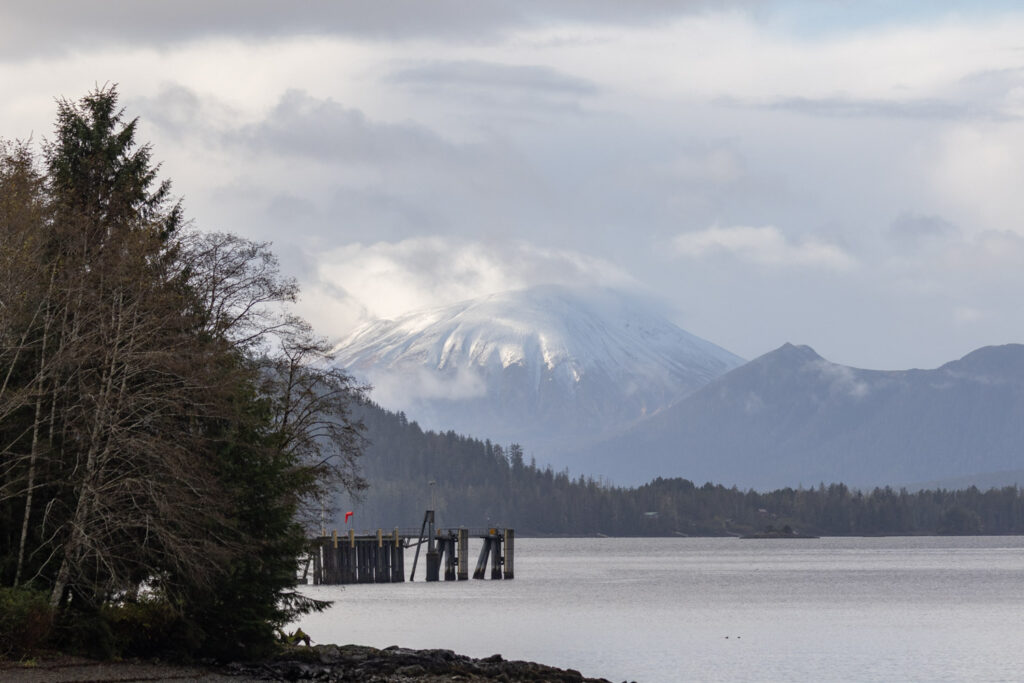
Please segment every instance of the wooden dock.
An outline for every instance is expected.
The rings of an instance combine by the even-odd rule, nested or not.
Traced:
[[[514,547],[515,533],[513,529],[493,527],[474,529],[463,527],[451,529],[435,529],[433,511],[427,511],[418,534],[413,530],[392,529],[363,532],[349,531],[340,535],[336,531],[313,539],[311,545],[312,583],[316,585],[405,582],[404,556],[406,548],[417,547],[408,581],[414,581],[421,547],[426,543],[425,564],[425,580],[429,582],[442,580],[448,581],[469,580],[469,538],[478,538],[484,541],[473,574],[474,579],[485,579],[489,569],[490,579],[514,579]]]
[[[312,557],[312,579],[314,585],[328,584],[404,582],[404,551],[406,541],[396,528],[392,534],[385,534],[381,529],[372,534],[357,534],[352,530],[345,536],[339,537],[336,531],[330,536],[322,536],[313,540]]]

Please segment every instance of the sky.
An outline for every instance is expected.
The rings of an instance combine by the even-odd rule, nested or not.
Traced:
[[[749,359],[789,342],[809,345],[831,361],[868,369],[933,368],[981,346],[1024,341],[1024,9],[1011,2],[854,2],[523,0],[513,3],[468,0],[341,2],[56,1],[45,2],[0,2],[0,137],[44,142],[52,132],[57,98],[77,99],[99,85],[116,84],[128,116],[140,118],[140,129],[196,228],[272,242],[284,270],[303,285],[300,311],[323,335],[339,340],[365,320],[535,284],[581,284],[627,289],[659,299],[675,324]]]

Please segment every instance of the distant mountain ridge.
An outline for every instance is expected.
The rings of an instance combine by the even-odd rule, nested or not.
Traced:
[[[518,441],[539,458],[613,434],[663,409],[743,362],[739,357],[672,324],[639,297],[610,290],[544,286],[493,295],[367,324],[345,339],[335,350],[338,366],[374,384],[373,399],[389,409],[405,411],[426,428],[482,435],[504,442]]]
[[[401,410],[425,428],[488,437],[499,443],[519,442],[542,463],[626,485],[639,484],[657,477],[675,477],[762,489],[837,482],[860,487],[954,481],[957,486],[1015,484],[1024,462],[1024,345],[984,347],[932,370],[869,371],[831,363],[809,347],[788,344],[749,362],[678,328],[637,297],[607,290],[542,287],[491,296],[367,324],[337,347],[338,365],[375,385],[373,399],[391,410]]]
[[[808,347],[787,344],[715,380],[663,412],[617,436],[567,457],[570,466],[623,483],[637,483],[655,476],[684,476],[697,481],[712,481],[760,489],[834,482],[863,486],[954,480],[964,484],[992,473],[994,483],[1015,483],[998,478],[1021,470],[1024,454],[1024,347],[1019,344],[982,348],[933,370],[877,371],[856,369],[828,362]],[[620,453],[644,453],[623,464]]]

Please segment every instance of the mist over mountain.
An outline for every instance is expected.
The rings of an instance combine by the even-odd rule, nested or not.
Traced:
[[[570,466],[623,483],[638,483],[655,476],[684,476],[699,482],[710,481],[761,489],[838,482],[860,487],[944,481],[993,485],[1014,484],[1024,458],[1024,348],[1018,344],[982,348],[934,370],[878,371],[856,369],[828,362],[808,347],[787,344],[723,376],[623,434],[576,452],[568,460]]]
[[[558,453],[595,442],[658,412],[743,362],[738,356],[678,328],[641,297],[612,290],[543,286],[480,298],[364,325],[336,347],[337,365],[374,385],[373,399],[385,407],[405,412],[425,428],[486,436],[501,442],[518,442],[539,459],[557,462]]]

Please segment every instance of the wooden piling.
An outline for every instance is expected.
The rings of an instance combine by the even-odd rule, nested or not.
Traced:
[[[340,561],[341,563],[340,571],[343,583],[354,583],[355,579],[354,562],[354,551],[350,544],[342,544]]]
[[[432,509],[427,511],[426,522],[427,520],[427,532],[426,536],[427,542],[426,565],[426,581],[431,582],[435,582],[439,580],[440,568],[440,555],[437,548],[436,541],[437,541],[435,529],[435,511]]]
[[[366,547],[366,560],[367,582],[372,583],[376,581],[377,554],[376,551],[377,548],[375,544],[372,540],[364,544]]]
[[[435,582],[440,580],[440,553],[436,550],[428,550],[426,554],[426,581],[431,582]]]
[[[513,529],[504,529],[504,579],[514,579],[514,541],[515,533]]]
[[[350,529],[348,533],[349,539],[348,547],[345,554],[345,583],[356,583],[358,580],[358,555],[354,530]]]
[[[396,526],[393,533],[393,541],[390,545],[391,561],[391,582],[404,582],[404,576],[403,549],[398,528]]]
[[[484,579],[489,554],[491,546],[491,537],[484,537],[483,543],[476,567],[473,576],[474,579]]]
[[[323,577],[324,583],[332,584],[338,581],[334,571],[334,555],[330,550],[329,543],[321,546],[323,553]]]
[[[396,558],[394,566],[395,582],[404,582],[404,547],[400,545],[393,548]]]
[[[502,557],[501,544],[502,538],[498,534],[496,529],[490,529],[491,543],[491,579],[502,579]]]
[[[356,559],[356,583],[366,583],[366,558],[365,560],[366,550],[365,543],[358,542],[355,547]]]
[[[456,539],[449,533],[444,540],[445,548],[445,571],[444,578],[447,582],[456,580]]]
[[[375,582],[391,582],[390,555],[390,545],[385,545],[383,538],[383,533],[381,529],[377,529],[377,544],[375,551],[377,558],[375,573]]]
[[[324,582],[323,579],[321,554],[322,552],[322,545],[318,542],[313,549],[312,557],[313,559],[313,585],[320,585]]]
[[[469,576],[468,567],[468,531],[464,528],[460,527],[457,533],[457,580],[468,580]]]

